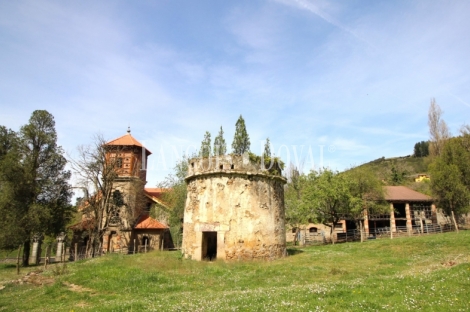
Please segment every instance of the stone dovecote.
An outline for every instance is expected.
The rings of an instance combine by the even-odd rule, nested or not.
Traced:
[[[206,260],[221,259],[225,260],[258,259],[274,259],[282,257],[286,254],[285,219],[284,202],[284,185],[287,181],[279,173],[273,174],[247,157],[231,155],[226,155],[218,157],[190,159],[188,165],[188,174],[186,178],[188,192],[185,206],[182,250],[185,257],[197,260]]]

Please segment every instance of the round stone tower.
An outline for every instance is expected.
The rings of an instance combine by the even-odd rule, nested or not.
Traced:
[[[260,164],[249,160],[248,156],[225,155],[211,158],[195,158],[190,160],[188,166],[188,174],[186,178],[188,192],[185,206],[182,250],[185,257],[197,260],[209,260],[220,259],[227,260],[250,259],[272,259],[283,257],[286,253],[284,193],[283,186],[287,180],[280,175],[281,170],[277,165],[269,170],[265,170]]]

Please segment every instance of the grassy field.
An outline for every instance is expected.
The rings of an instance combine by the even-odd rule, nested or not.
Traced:
[[[6,282],[18,278],[13,265],[0,263],[0,285],[6,286],[0,290],[0,311],[226,311],[374,311],[381,310],[404,311],[412,310],[435,311],[470,311],[470,230],[458,233],[450,233],[408,238],[374,240],[363,243],[353,243],[289,249],[290,257],[270,262],[198,262],[181,259],[178,252],[155,252],[137,255],[112,255],[67,264],[66,273],[60,272],[61,265],[50,266],[48,270],[37,275],[30,275],[30,283],[19,284]],[[39,271],[39,266],[21,270],[23,275],[30,271]]]

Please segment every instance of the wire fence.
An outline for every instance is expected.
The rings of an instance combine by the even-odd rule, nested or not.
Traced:
[[[370,229],[368,233],[364,231],[362,236],[364,240],[368,240],[386,238],[408,237],[432,234],[437,234],[456,231],[455,227],[450,224],[438,225],[440,224],[425,224],[421,225],[413,226],[409,228],[405,226],[396,226],[394,231],[390,232],[390,227],[385,227]],[[331,237],[327,236],[323,232],[307,233],[301,233],[301,242],[305,245],[319,245],[332,243]],[[341,230],[334,230],[333,237],[335,242],[352,242],[361,240],[361,234],[360,230],[354,229],[345,231]]]
[[[69,261],[76,261],[91,258],[99,257],[108,253],[126,254],[145,253],[155,249],[147,245],[136,245],[130,248],[126,247],[115,248],[111,251],[102,248],[101,243],[98,247],[92,248],[85,246],[73,246],[64,248],[62,256],[57,257],[55,247],[51,246],[42,251],[42,255],[39,259],[38,264],[43,264],[47,261],[49,263]],[[369,229],[368,233],[363,231],[362,239],[367,240],[417,236],[444,233],[456,231],[455,227],[452,223],[446,224],[433,224],[423,223],[420,225],[414,225],[409,228],[406,226],[398,226],[391,232],[389,227],[384,227]],[[332,243],[331,237],[322,232],[306,233],[301,231],[299,242],[305,245],[320,245]],[[361,231],[356,229],[344,231],[336,228],[333,234],[335,243],[352,242],[361,241]],[[0,259],[1,262],[11,262],[18,261],[16,257],[8,257]]]
[[[30,258],[30,263],[35,264],[56,263],[61,262],[76,261],[86,259],[99,257],[108,253],[119,254],[128,254],[145,253],[156,249],[151,246],[145,245],[136,245],[135,248],[122,247],[116,248],[111,251],[104,250],[100,245],[94,248],[92,248],[85,246],[77,246],[79,245],[71,247],[67,246],[63,251],[62,255],[57,256],[55,248],[51,248],[46,251],[42,250],[41,256],[36,259]],[[12,263],[17,261],[17,257],[8,256],[0,259],[0,262]]]

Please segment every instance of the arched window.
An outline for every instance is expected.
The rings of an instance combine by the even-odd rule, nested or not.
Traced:
[[[319,230],[315,227],[310,227],[309,229],[309,233],[317,233],[318,231]]]
[[[121,194],[120,190],[114,190],[113,195],[112,193],[113,199],[113,203],[116,207],[120,207],[124,205],[124,199],[122,193]]]

